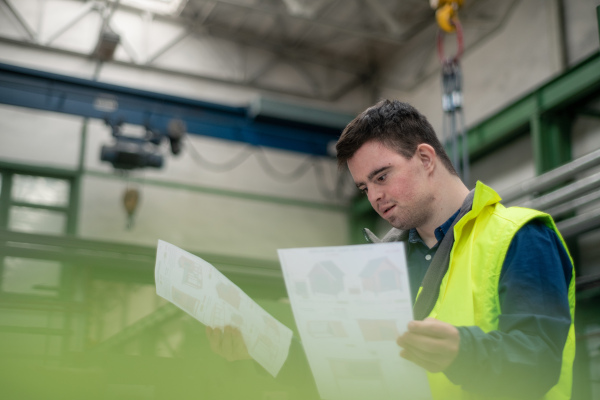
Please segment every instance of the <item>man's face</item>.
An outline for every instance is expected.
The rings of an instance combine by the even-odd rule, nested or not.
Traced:
[[[431,209],[434,196],[427,189],[427,174],[421,157],[416,153],[410,160],[376,141],[371,141],[364,144],[348,161],[348,167],[357,187],[366,194],[372,206],[378,214],[396,228],[405,230],[406,229],[417,228],[425,224],[432,214]]]

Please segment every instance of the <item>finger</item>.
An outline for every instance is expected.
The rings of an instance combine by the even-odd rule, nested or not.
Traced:
[[[209,332],[208,329],[210,329],[209,344],[212,351],[216,353],[217,354],[221,355],[221,351],[222,331],[218,328],[209,328],[208,327],[207,332]]]
[[[224,357],[229,361],[233,361],[234,357],[233,348],[233,334],[232,329],[229,325],[224,328],[223,339],[222,337],[221,347]]]
[[[426,353],[423,353],[418,350],[409,347],[402,350],[401,355],[404,358],[424,368],[430,372],[441,372],[445,370],[452,362],[452,358],[447,355],[438,355]]]
[[[240,332],[237,336],[234,341],[234,349],[235,353],[238,358],[243,359],[250,358],[244,339]]]
[[[422,348],[415,346],[410,345],[406,345],[403,350],[405,350],[419,359],[425,361],[434,363],[443,362],[449,358],[450,353],[445,351],[432,351],[428,348]]]
[[[422,366],[432,372],[437,372],[442,371],[450,365],[454,361],[458,354],[459,346],[457,342],[430,338],[425,336],[417,335],[407,334],[403,343],[404,348],[410,356],[412,361]]]
[[[205,333],[210,347],[214,352],[213,345],[213,340],[212,336],[213,336],[212,328],[211,328],[208,326],[205,327]]]
[[[456,329],[453,325],[437,320],[433,318],[428,318],[422,321],[411,321],[407,326],[408,332],[439,338],[444,338],[453,335]]]
[[[419,355],[407,349],[405,349],[400,352],[400,356],[405,359],[418,365],[430,372],[440,372],[444,370],[444,366],[437,363],[433,361],[419,357]]]
[[[216,329],[214,329],[208,326],[206,326],[205,329],[206,335],[210,343],[211,342],[215,340],[216,333]]]
[[[401,344],[402,342],[402,347],[410,346],[414,348],[417,348],[430,353],[437,353],[455,349],[454,348],[453,341],[445,338],[440,338],[408,332],[402,337]]]
[[[410,338],[408,338],[409,332],[405,332],[397,338],[396,341],[397,344],[402,347],[406,347],[405,346]]]

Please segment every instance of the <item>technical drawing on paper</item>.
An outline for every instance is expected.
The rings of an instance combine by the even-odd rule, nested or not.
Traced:
[[[357,322],[363,337],[366,342],[373,341],[393,341],[397,339],[399,335],[395,320],[384,320],[362,319],[358,319]]]
[[[292,335],[292,331],[271,316],[240,289],[210,264],[198,257],[166,242],[159,240],[158,244],[155,271],[156,290],[158,295],[173,303],[205,325],[215,328],[222,328],[227,325],[236,326],[240,331],[246,344],[254,344],[248,347],[249,354],[270,373],[276,376],[287,357]]]
[[[220,298],[229,304],[233,307],[239,310],[241,301],[240,290],[232,285],[222,283],[218,283],[216,287],[217,293]]]
[[[199,299],[197,299],[190,295],[177,289],[178,288],[174,286],[171,287],[172,292],[172,296],[173,302],[185,311],[192,315],[195,315],[197,307],[199,303]]]
[[[202,289],[202,266],[193,262],[193,261],[186,257],[179,257],[179,265],[184,271],[182,281],[182,283],[198,289]]]
[[[340,268],[334,263],[330,261],[323,261],[314,265],[308,275],[308,284],[313,294],[337,295],[344,291],[344,281],[343,283],[344,274]]]
[[[278,250],[289,298],[305,352],[322,398],[326,400],[375,398],[379,400],[390,400],[399,398],[430,399],[430,394],[426,374],[422,369],[398,356],[399,349],[395,341],[406,329],[406,325],[412,318],[412,308],[408,283],[404,247],[402,243],[382,243],[378,244]]]
[[[317,321],[307,321],[307,330],[311,336],[316,337],[333,337],[342,338],[348,336],[343,324],[341,321],[334,321],[321,320]]]
[[[372,260],[367,264],[360,274],[364,290],[378,293],[387,291],[402,290],[402,276],[400,271],[392,262],[389,258],[385,257]]]

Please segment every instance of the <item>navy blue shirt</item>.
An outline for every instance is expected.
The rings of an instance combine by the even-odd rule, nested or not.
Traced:
[[[457,358],[445,372],[448,378],[468,391],[518,398],[533,398],[541,396],[557,383],[562,361],[562,353],[571,323],[568,295],[568,289],[572,276],[572,266],[567,252],[555,232],[540,221],[534,220],[522,227],[513,238],[507,253],[501,272],[498,289],[501,309],[498,330],[486,334],[478,327],[458,327],[460,335],[460,349]],[[413,304],[417,292],[441,241],[458,215],[458,210],[451,218],[434,231],[438,243],[430,249],[420,237],[416,229],[410,229],[407,246],[407,258]]]

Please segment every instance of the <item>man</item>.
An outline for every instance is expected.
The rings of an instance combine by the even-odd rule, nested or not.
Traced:
[[[385,100],[362,112],[344,129],[336,147],[339,166],[347,165],[357,186],[367,197],[378,214],[392,225],[393,229],[381,240],[367,230],[370,241],[406,241],[410,284],[413,297],[415,320],[409,323],[407,332],[397,339],[401,356],[428,370],[433,399],[481,399],[492,398],[531,399],[570,399],[575,340],[573,320],[575,294],[572,263],[565,245],[552,220],[547,214],[523,208],[504,208],[499,202],[500,198],[493,190],[479,182],[471,192],[459,178],[429,122],[415,109],[406,103]],[[248,358],[246,353],[238,351],[240,335],[228,328],[223,331],[207,329],[213,351],[232,359]]]
[[[500,198],[493,190],[479,182],[472,192],[460,180],[429,122],[412,106],[396,101],[385,100],[364,111],[345,128],[336,146],[339,166],[347,165],[357,186],[367,197],[377,213],[394,227],[382,241],[405,240],[416,320],[409,323],[408,331],[397,340],[402,356],[428,370],[434,399],[490,398],[494,397],[570,399],[575,340],[573,324],[574,298],[573,266],[565,245],[551,218],[541,212],[519,208],[504,208],[499,202]],[[366,232],[373,241],[379,241],[371,232]]]

